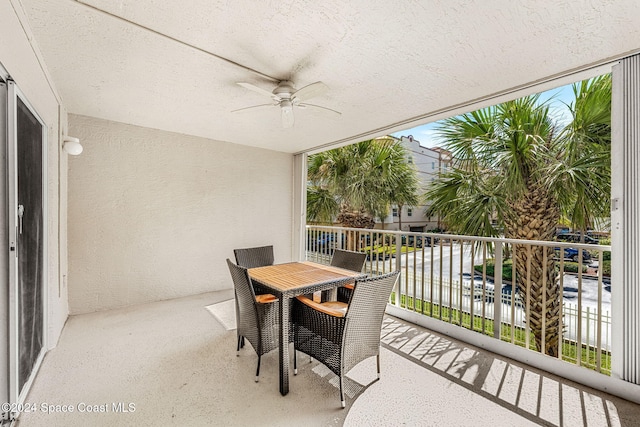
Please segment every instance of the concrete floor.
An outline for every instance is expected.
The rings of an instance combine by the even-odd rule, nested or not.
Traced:
[[[385,317],[382,332],[382,379],[376,382],[375,358],[365,361],[351,371],[347,394],[347,409],[340,409],[336,377],[316,362],[299,364],[299,375],[290,377],[290,393],[284,397],[279,394],[277,350],[263,357],[260,382],[254,383],[256,356],[249,345],[236,358],[234,330],[227,331],[204,307],[231,298],[233,291],[223,291],[109,311],[71,317],[67,322],[58,346],[47,354],[26,402],[34,404],[36,411],[22,414],[16,426],[150,426],[165,425],[188,426],[334,426],[410,425],[417,426],[640,426],[640,406],[566,381],[516,362],[488,353],[389,316]],[[63,410],[63,405],[75,411],[46,413],[42,409]]]

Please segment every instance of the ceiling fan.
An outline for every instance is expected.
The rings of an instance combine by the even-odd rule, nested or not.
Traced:
[[[269,97],[274,101],[272,103],[253,106],[231,111],[234,112],[242,112],[273,107],[280,107],[281,115],[282,127],[289,128],[294,125],[294,107],[302,109],[306,108],[335,117],[339,117],[341,113],[332,109],[316,105],[302,102],[325,93],[329,89],[326,85],[320,81],[310,84],[299,89],[295,89],[293,82],[285,80],[279,82],[276,88],[271,92],[250,83],[238,82],[237,84],[245,88]]]

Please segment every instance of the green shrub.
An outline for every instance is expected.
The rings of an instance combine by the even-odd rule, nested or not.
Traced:
[[[503,280],[510,281],[512,280],[512,259],[503,260],[502,272],[502,276]],[[492,260],[487,260],[486,265],[486,272],[487,276],[495,277],[495,262]],[[474,270],[482,275],[483,269],[483,265],[479,264],[480,265],[474,265]]]
[[[570,262],[565,262],[564,265],[564,271],[567,272],[577,273],[578,271],[578,263]],[[582,273],[586,273],[588,268],[587,266],[583,264],[582,267]]]
[[[610,260],[606,260],[604,261],[603,262],[602,268],[603,270],[603,275],[606,276],[611,276],[611,262]]]
[[[503,280],[508,281],[512,281],[512,260],[503,260]],[[495,277],[495,263],[493,259],[487,260],[486,267],[486,272],[487,276]],[[564,271],[567,272],[578,273],[578,263],[570,262],[568,261],[564,263]],[[610,275],[611,269],[610,261],[605,261],[603,264],[603,275]],[[481,275],[483,271],[483,266],[480,264],[478,265],[474,265],[474,270]],[[585,273],[588,271],[588,266],[583,263],[582,272]],[[557,263],[557,268],[559,268],[559,263]]]

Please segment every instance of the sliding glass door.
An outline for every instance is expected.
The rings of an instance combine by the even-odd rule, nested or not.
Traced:
[[[9,300],[9,261],[12,255],[5,251],[0,258],[0,403],[9,402]],[[9,234],[7,200],[7,101],[7,83],[0,74],[0,194],[2,198],[0,213],[0,238],[5,248],[9,241]],[[0,414],[0,421],[2,418]]]
[[[45,265],[46,223],[45,188],[46,126],[13,82],[9,79],[6,83],[5,97],[7,113],[5,127],[7,136],[5,145],[6,169],[3,179],[6,183],[7,217],[4,221],[8,243],[8,257],[6,264],[7,289],[3,291],[8,309],[8,371],[9,385],[7,402],[17,402],[24,398],[45,352],[45,289]]]

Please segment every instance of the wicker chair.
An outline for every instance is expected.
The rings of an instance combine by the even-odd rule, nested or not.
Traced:
[[[354,271],[361,272],[364,266],[366,259],[366,253],[362,252],[356,252],[336,249],[329,265]],[[349,284],[345,286],[339,287],[337,291],[337,300],[341,302],[347,303],[353,290],[353,284]]]
[[[297,351],[301,351],[320,361],[339,377],[341,406],[345,407],[343,388],[343,376],[363,360],[373,356],[377,357],[378,379],[380,375],[380,361],[379,357],[381,326],[386,305],[393,287],[398,279],[399,271],[357,281],[348,304],[334,302],[326,303],[317,303],[307,298],[297,298],[293,300],[294,346],[294,373],[297,372]]]
[[[234,264],[227,258],[227,263],[233,280],[236,302],[237,336],[237,352],[244,346],[245,337],[251,344],[258,355],[256,374],[256,382],[258,382],[260,367],[261,356],[277,348],[279,343],[278,333],[279,323],[279,301],[272,295],[262,295],[256,296],[246,268]]]
[[[268,246],[256,247],[250,248],[234,249],[234,253],[237,265],[248,269],[251,268],[266,266],[274,264],[274,257],[273,246]],[[256,295],[271,295],[268,290],[267,290],[258,284],[252,282]],[[276,297],[272,295],[272,299]]]

